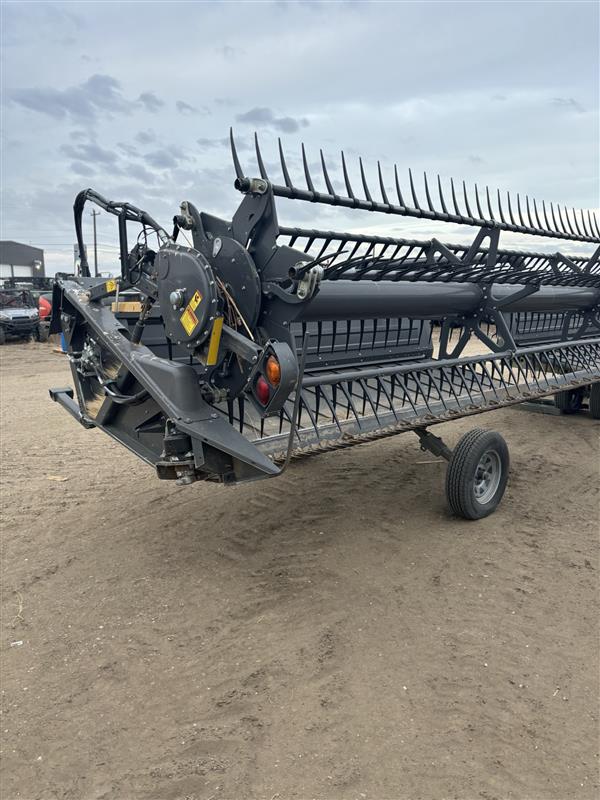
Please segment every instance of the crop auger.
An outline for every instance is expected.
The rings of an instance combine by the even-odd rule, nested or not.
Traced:
[[[497,508],[508,478],[508,449],[501,434],[477,428],[464,435],[453,452],[427,429],[439,423],[558,393],[564,411],[576,409],[587,397],[592,418],[600,418],[600,229],[593,213],[475,189],[427,182],[418,191],[411,172],[404,188],[394,167],[392,191],[377,164],[378,197],[369,186],[362,159],[358,164],[361,192],[352,187],[344,153],[338,180],[332,178],[321,151],[318,182],[302,145],[300,166],[306,185],[299,186],[292,177],[280,141],[279,154],[283,184],[270,179],[256,136],[257,177],[246,177],[231,133],[231,149],[241,203],[231,219],[220,219],[183,201],[170,234],[147,213],[128,203],[109,201],[90,189],[80,192],[73,207],[81,262],[80,276],[58,276],[54,289],[52,331],[65,334],[75,388],[53,389],[50,394],[84,426],[100,428],[157,469],[158,477],[186,484],[202,479],[231,483],[278,476],[295,455],[355,444],[413,429],[424,448],[448,460],[446,490],[452,512],[469,519],[483,518]],[[276,198],[340,208],[470,226],[476,232],[470,245],[283,226],[278,222]],[[82,213],[87,200],[117,217],[120,246],[120,278],[91,278],[82,235]],[[502,231],[592,245],[588,256],[500,248]],[[136,243],[129,246],[131,227],[138,226]]]

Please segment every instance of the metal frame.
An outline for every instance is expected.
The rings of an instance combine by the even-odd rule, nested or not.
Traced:
[[[405,203],[396,167],[393,174],[398,203],[391,203],[378,162],[380,201],[373,199],[362,160],[359,164],[364,199],[354,192],[342,153],[343,194],[336,192],[321,152],[324,192],[317,189],[302,145],[305,190],[293,182],[280,142],[279,152],[284,184],[271,182],[255,136],[258,178],[245,177],[231,133],[232,156],[242,201],[230,221],[200,212],[189,200],[182,203],[170,235],[147,213],[127,203],[113,203],[90,189],[79,194],[74,205],[76,231],[81,254],[82,277],[58,277],[54,295],[52,331],[62,330],[67,338],[75,390],[55,389],[51,395],[85,426],[98,426],[155,467],[159,476],[186,483],[199,479],[235,482],[278,475],[293,456],[415,429],[423,445],[447,458],[449,451],[424,429],[442,422],[600,382],[600,230],[594,214],[541,204],[529,200],[494,204],[486,186],[487,216],[483,211],[477,186],[471,200],[463,182],[463,208],[451,181],[452,212],[438,176],[439,205],[433,203],[426,176],[424,205],[409,172],[411,205]],[[473,226],[478,229],[470,245],[279,226],[276,204],[277,197]],[[121,278],[109,281],[90,278],[82,235],[83,206],[90,200],[119,218]],[[592,253],[575,256],[501,248],[502,230],[595,244]],[[123,316],[110,309],[120,292],[131,289],[141,292],[141,313]],[[272,358],[280,369],[278,383],[267,385],[267,400],[261,402],[258,387]],[[490,351],[484,355],[466,356],[466,346],[474,336]],[[141,225],[141,236],[130,250],[127,231],[130,224]],[[158,236],[156,250],[149,246],[149,232]],[[183,326],[186,313],[193,324]]]

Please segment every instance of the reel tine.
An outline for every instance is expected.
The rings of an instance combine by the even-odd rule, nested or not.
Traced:
[[[464,199],[467,213],[467,215],[470,219],[474,219],[474,218],[469,205],[465,181],[463,180],[462,182]]]
[[[550,205],[551,215],[553,223],[553,228],[555,232],[560,232],[560,229],[557,223],[554,211],[553,203],[551,201]]]
[[[343,175],[348,196],[350,199],[354,200],[356,199],[351,186],[348,175],[345,158],[343,151],[341,151],[342,166],[343,170]]]
[[[396,163],[394,165],[395,185],[399,203],[402,208],[407,208],[403,198],[399,182],[398,172]]]
[[[572,208],[572,212],[573,222],[578,235],[582,237],[582,233],[579,227],[575,208]]]
[[[544,218],[546,229],[546,230],[551,231],[551,225],[549,221],[545,204],[545,201],[542,201],[542,207]]]
[[[565,206],[564,205],[564,210],[568,228],[570,232],[574,235],[576,235],[571,223],[571,220],[569,216],[567,207]]]
[[[520,200],[520,195],[521,194],[517,193],[517,211],[521,226],[526,227],[526,224],[523,218],[523,217]]]
[[[533,200],[533,204],[534,212],[537,224],[537,227],[541,230],[543,230],[543,226],[540,220],[540,219],[535,198]]]
[[[361,178],[366,200],[372,203],[373,202],[367,183],[364,170],[362,158],[359,156],[359,162],[360,168]]]
[[[510,197],[510,193],[507,191],[508,208],[509,214],[510,219],[512,224],[516,226],[517,224],[514,218]]]
[[[424,171],[423,175],[424,177],[424,184],[427,202],[429,209],[432,213],[437,214],[436,210],[433,205],[431,199],[429,189],[426,172]]]
[[[315,191],[314,187],[309,170],[306,155],[304,143],[301,143],[302,156],[304,172],[308,190],[314,193]]]
[[[479,215],[480,220],[481,219],[485,219],[485,217],[481,208],[479,195],[477,183],[474,184],[475,192],[477,210]]]
[[[600,236],[600,230],[596,216],[595,212],[588,210],[588,218],[590,226],[590,230],[592,231],[595,236]],[[593,225],[591,224],[593,220]]]
[[[592,218],[593,218],[596,231],[596,235],[600,237],[600,229],[595,212],[592,212]]]
[[[337,196],[334,190],[333,186],[329,177],[325,162],[323,152],[321,148],[320,155],[323,175],[328,192],[331,196],[335,197]]]
[[[590,237],[590,233],[585,223],[585,218],[584,214],[583,209],[580,209],[581,222],[584,232],[585,236]]]
[[[528,195],[526,195],[526,207],[527,215],[531,229],[536,227],[534,223],[531,215],[529,199]]]
[[[490,217],[491,220],[495,222],[497,220],[495,220],[491,204],[489,188],[486,184],[486,193],[487,205]]]
[[[294,189],[288,170],[280,138],[278,138],[278,142],[280,161],[284,178],[286,186],[290,189]]]
[[[245,176],[240,163],[237,152],[235,144],[233,132],[233,128],[230,126],[230,142],[232,157],[236,174],[237,179],[241,181]]]
[[[384,204],[388,206],[390,205],[390,203],[385,189],[380,162],[377,162],[379,183],[382,199]]]
[[[438,190],[441,206],[444,214],[448,215],[448,212],[443,194],[441,180],[439,174],[437,176]]]
[[[415,209],[420,210],[421,209],[416,193],[413,180],[411,169],[409,167],[409,179],[411,191],[412,196]]]
[[[507,224],[504,216],[503,209],[501,203],[501,198],[500,191],[498,188],[497,193],[497,200],[500,217],[501,220],[503,224]]]
[[[455,211],[457,215],[462,217],[462,213],[458,205],[456,196],[454,182],[452,177],[451,180],[451,190],[453,203]]]
[[[267,180],[268,176],[265,168],[260,149],[259,144],[257,133],[255,132],[254,136],[256,156],[260,174],[263,179]]]
[[[560,206],[558,203],[557,206],[558,215],[562,228],[563,232],[567,233],[568,232],[563,219]]]

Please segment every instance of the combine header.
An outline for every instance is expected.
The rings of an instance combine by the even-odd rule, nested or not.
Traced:
[[[592,417],[600,418],[600,230],[595,215],[530,200],[449,184],[445,192],[440,179],[417,190],[412,174],[402,187],[396,168],[389,185],[378,163],[376,196],[359,159],[360,195],[352,185],[343,153],[340,182],[333,182],[321,152],[318,181],[301,146],[302,187],[293,179],[280,143],[281,184],[269,176],[256,138],[257,177],[246,176],[231,136],[232,154],[241,203],[231,219],[220,219],[183,201],[170,234],[147,213],[127,203],[109,201],[89,188],[74,200],[75,225],[81,258],[81,277],[59,276],[54,287],[52,331],[65,333],[75,389],[51,389],[51,395],[86,427],[99,427],[157,469],[158,476],[185,484],[204,479],[231,483],[277,476],[295,455],[346,446],[413,429],[423,447],[448,460],[447,495],[452,511],[468,519],[482,518],[494,510],[503,495],[508,475],[508,450],[501,434],[477,428],[464,435],[453,452],[427,429],[435,424],[560,392],[563,410],[575,409],[587,397]],[[388,215],[470,226],[475,232],[470,245],[283,226],[278,223],[276,198]],[[82,234],[82,213],[87,200],[118,217],[121,275],[115,281],[89,277]],[[589,245],[587,256],[501,248],[499,235],[504,231]],[[121,302],[133,289],[135,303]]]

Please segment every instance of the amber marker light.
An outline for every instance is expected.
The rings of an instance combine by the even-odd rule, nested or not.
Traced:
[[[265,371],[266,376],[272,386],[277,387],[281,380],[281,368],[277,359],[273,356],[269,356],[266,362]]]

